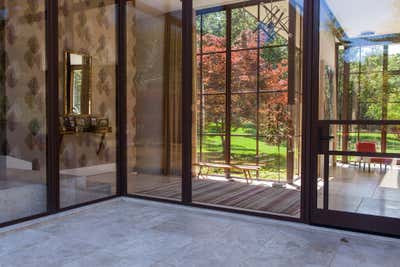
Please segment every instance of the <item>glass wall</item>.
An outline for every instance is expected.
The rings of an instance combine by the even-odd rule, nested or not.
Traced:
[[[128,193],[172,199],[181,199],[181,165],[182,143],[181,106],[182,80],[181,76],[182,68],[182,9],[180,0],[171,0],[153,1],[137,0],[127,2],[127,44],[128,78],[127,82],[128,130]]]
[[[40,0],[31,5],[28,1],[3,1],[0,7],[0,143],[0,223],[22,218],[46,212],[46,185],[47,181],[46,172],[46,85],[46,69],[45,22],[45,1]]]
[[[379,2],[369,1],[328,1],[321,1],[320,20],[320,69],[319,106],[318,115],[320,120],[336,120],[336,123],[325,123],[331,139],[319,161],[318,175],[319,179],[318,194],[318,207],[338,211],[387,217],[400,218],[400,190],[399,175],[400,141],[398,121],[400,117],[399,105],[400,101],[400,29],[398,17],[400,6],[397,1],[383,1]]]
[[[197,145],[194,161],[193,201],[277,213],[293,216],[300,216],[301,159],[301,144],[302,89],[301,85],[302,65],[302,1],[284,1],[264,1],[257,4],[251,4],[239,1],[201,1],[193,2],[197,11],[196,24],[197,83],[195,89],[196,117],[194,141]]]
[[[116,90],[117,78],[116,74],[117,58],[117,33],[116,29],[117,17],[117,7],[114,0],[99,1],[95,0],[84,1],[76,0],[59,0],[59,95],[60,131],[60,206],[65,207],[103,198],[114,195],[116,191]]]

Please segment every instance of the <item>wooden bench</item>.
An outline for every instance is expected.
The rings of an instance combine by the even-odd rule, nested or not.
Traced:
[[[249,184],[249,179],[251,184],[252,180],[251,171],[258,171],[262,168],[260,166],[248,165],[238,165],[222,163],[221,164],[217,163],[210,163],[200,162],[194,165],[200,166],[199,167],[199,171],[197,177],[199,178],[203,176],[208,176],[209,172],[209,170],[213,168],[216,169],[230,170],[234,169],[243,172],[244,175],[246,179],[246,183]],[[204,167],[206,171],[205,175],[202,173]]]

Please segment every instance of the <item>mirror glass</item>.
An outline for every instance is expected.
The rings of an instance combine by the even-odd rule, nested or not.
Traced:
[[[91,56],[84,54],[65,51],[64,64],[65,73],[64,94],[64,112],[66,116],[71,114],[78,115],[87,115],[91,114],[91,92],[90,88],[91,86],[90,82],[91,68]]]

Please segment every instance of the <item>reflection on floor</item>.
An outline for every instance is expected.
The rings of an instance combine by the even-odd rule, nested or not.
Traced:
[[[5,174],[1,175],[0,184],[0,223],[34,215],[46,212],[47,205],[46,201],[47,195],[47,188],[45,176],[42,171],[15,169],[7,168]],[[115,191],[115,172],[97,172],[97,174],[84,176],[61,174],[60,188],[61,208],[94,200],[112,195]]]
[[[300,191],[296,189],[284,188],[275,188],[267,183],[250,184],[246,184],[245,180],[228,181],[225,179],[215,178],[211,176],[206,179],[193,179],[193,201],[203,203],[226,206],[237,208],[275,213],[296,217],[300,217]],[[181,180],[176,178],[152,175],[142,175],[131,175],[129,178],[129,192],[139,194],[166,198],[181,199]]]
[[[177,267],[204,266],[232,267],[237,266],[293,266],[297,267],[314,266],[328,267],[369,266],[392,267],[399,266],[400,240],[327,229],[299,224],[235,214],[134,199],[116,199],[51,217],[15,228],[11,231],[0,233],[0,265],[4,267],[90,266],[127,267],[173,266]]]
[[[0,178],[0,223],[9,221],[24,217],[46,212],[46,199],[47,193],[45,180],[43,183],[43,172],[37,171],[7,168]]]
[[[94,175],[86,176],[74,176],[62,175],[60,185],[60,203],[61,207],[66,207],[87,202],[107,197],[112,195],[115,193],[116,183],[115,178],[117,173],[113,172],[107,172]]]
[[[371,171],[365,170],[356,166],[348,164],[339,164],[335,167],[330,167],[329,198],[329,209],[334,210],[360,213],[365,214],[391,217],[400,218],[400,167],[393,165],[385,172],[380,169],[379,165],[371,166]],[[323,189],[320,183],[319,198],[319,207],[322,207]]]

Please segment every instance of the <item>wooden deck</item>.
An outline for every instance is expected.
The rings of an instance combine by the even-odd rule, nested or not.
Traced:
[[[296,217],[300,216],[300,191],[281,188],[274,188],[269,186],[257,185],[253,185],[240,182],[224,181],[217,181],[209,179],[197,179],[193,181],[193,201],[195,202],[239,208],[244,209],[268,212],[276,213]],[[167,183],[161,183],[145,188],[137,188],[135,191],[136,194],[146,195],[172,199],[180,199],[181,195],[181,185],[180,180],[172,181],[171,180]],[[149,177],[141,178],[136,176],[135,179],[145,179]]]

